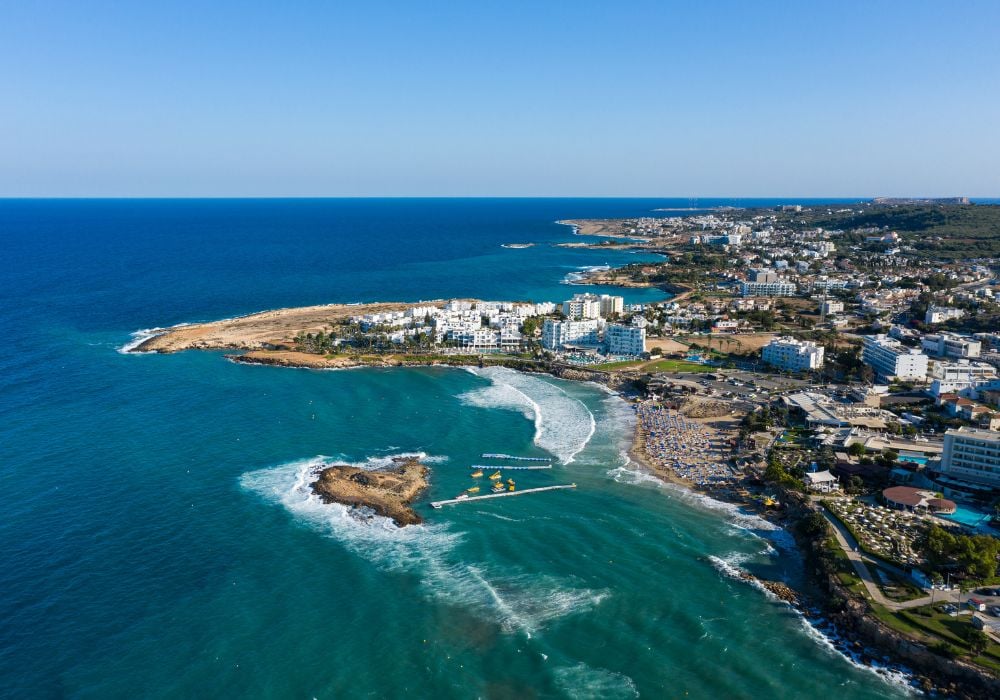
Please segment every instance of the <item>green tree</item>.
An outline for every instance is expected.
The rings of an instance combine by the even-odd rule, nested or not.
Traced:
[[[990,639],[984,631],[974,628],[970,626],[964,633],[964,638],[974,655],[980,655],[987,649],[990,643]]]
[[[827,532],[828,526],[826,518],[820,513],[814,511],[800,521],[798,526],[801,533],[809,537],[816,537]]]

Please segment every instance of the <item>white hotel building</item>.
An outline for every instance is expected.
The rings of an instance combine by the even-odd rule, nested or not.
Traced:
[[[604,294],[599,296],[594,294],[575,294],[573,298],[563,303],[563,314],[571,319],[585,319],[606,318],[616,313],[621,314],[624,310],[624,297]]]
[[[942,357],[967,358],[975,358],[980,357],[982,344],[979,340],[961,336],[956,334],[943,332],[941,333],[925,335],[921,341],[922,348],[929,354]]]
[[[777,297],[794,296],[797,292],[797,286],[793,283],[782,280],[776,280],[774,281],[746,281],[741,283],[740,290],[741,296],[745,297],[762,296]]]
[[[645,341],[646,333],[645,328],[632,325],[628,326],[616,324],[608,324],[605,330],[605,344],[607,354],[612,355],[639,356],[645,351]]]
[[[824,348],[811,341],[799,341],[789,337],[779,337],[771,340],[769,344],[762,349],[762,358],[764,362],[781,369],[793,371],[803,371],[819,369],[824,365]]]
[[[948,430],[945,434],[941,470],[942,475],[958,480],[989,487],[1000,488],[1000,432],[968,428],[962,428],[955,430]]]
[[[907,347],[898,341],[883,334],[871,336],[865,336],[862,357],[862,361],[872,367],[879,379],[884,380],[896,379],[901,380],[925,380],[928,369],[928,357],[919,350]]]
[[[991,365],[983,362],[974,362],[967,360],[961,360],[954,362],[932,361],[930,374],[931,384],[930,390],[932,395],[937,397],[944,393],[959,393],[988,383],[997,378],[997,369]]]
[[[599,342],[600,321],[596,319],[556,321],[552,319],[546,319],[543,326],[542,341],[542,347],[551,350],[558,350],[567,345],[581,345],[596,346]]]

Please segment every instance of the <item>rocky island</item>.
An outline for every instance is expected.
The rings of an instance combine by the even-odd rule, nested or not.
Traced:
[[[369,508],[377,514],[392,519],[399,527],[422,523],[422,518],[409,506],[427,486],[428,468],[412,456],[393,459],[394,466],[378,470],[367,470],[344,464],[331,465],[319,472],[317,480],[312,484],[312,490],[327,503],[338,503],[358,508]]]

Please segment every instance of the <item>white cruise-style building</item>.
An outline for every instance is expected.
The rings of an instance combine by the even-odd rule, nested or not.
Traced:
[[[558,321],[551,319],[546,319],[543,326],[542,339],[542,347],[551,350],[558,350],[567,345],[597,345],[599,341],[600,322],[596,319],[591,319],[575,321],[571,320]]]

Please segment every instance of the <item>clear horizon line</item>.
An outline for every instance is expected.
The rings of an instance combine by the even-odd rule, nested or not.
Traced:
[[[0,201],[23,200],[281,200],[296,199],[300,200],[341,199],[637,199],[660,200],[760,200],[764,199],[865,201],[877,198],[902,199],[948,199],[966,197],[971,200],[998,200],[1000,196],[974,195],[876,195],[638,195],[84,195],[0,195]]]

